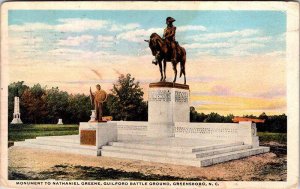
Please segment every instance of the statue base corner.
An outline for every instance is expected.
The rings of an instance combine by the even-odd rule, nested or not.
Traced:
[[[184,89],[189,90],[189,85],[176,83],[170,82],[157,82],[155,83],[151,83],[149,84],[149,88],[163,88],[161,87],[169,88],[173,88]]]

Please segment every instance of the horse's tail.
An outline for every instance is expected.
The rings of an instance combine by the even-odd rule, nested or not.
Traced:
[[[182,47],[180,47],[181,51],[182,51],[182,55],[180,63],[181,67],[180,72],[180,76],[178,77],[181,77],[183,73],[184,74],[185,74],[185,70],[186,56],[186,52],[184,48]]]

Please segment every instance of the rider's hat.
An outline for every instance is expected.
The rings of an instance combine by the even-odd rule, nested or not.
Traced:
[[[177,21],[175,19],[171,17],[167,17],[166,20],[166,22],[172,22]]]

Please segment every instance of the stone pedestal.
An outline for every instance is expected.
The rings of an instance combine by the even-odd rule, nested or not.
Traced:
[[[99,122],[101,123],[95,122],[80,122],[79,130],[80,140],[80,144],[83,145],[90,145],[94,146],[98,149],[104,145],[108,145],[108,142],[112,142],[117,141],[117,125],[116,123],[104,122]]]
[[[174,122],[190,122],[189,91],[189,86],[187,85],[165,82],[160,82],[158,83],[152,83],[149,85],[148,104],[148,130],[147,135],[150,137],[175,137],[174,130]]]
[[[63,125],[62,119],[58,119],[58,123],[56,124],[60,125]]]
[[[89,122],[95,122],[96,120],[96,110],[91,110],[91,114]]]

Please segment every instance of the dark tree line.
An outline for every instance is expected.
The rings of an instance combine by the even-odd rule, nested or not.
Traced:
[[[226,116],[219,115],[218,113],[213,112],[209,114],[199,113],[196,110],[193,106],[191,107],[190,108],[190,121],[193,122],[210,122],[227,123],[232,123],[232,118],[233,120],[234,116],[233,114],[230,114]]]
[[[20,112],[23,123],[49,123],[56,124],[59,118],[62,118],[64,123],[69,124],[73,123],[77,124],[80,122],[88,121],[90,119],[91,111],[93,108],[90,103],[90,99],[88,95],[82,94],[70,94],[64,91],[60,91],[58,87],[53,87],[49,89],[45,86],[38,84],[31,87],[25,85],[23,81],[11,83],[8,87],[8,119],[9,123],[13,119],[14,97],[16,96],[20,97]],[[147,121],[147,103],[143,99],[143,92],[139,85],[132,76],[128,74],[126,75],[121,75],[118,80],[113,86],[113,89],[108,94],[108,98],[106,103],[104,103],[104,115],[112,115],[114,120],[141,121]]]
[[[244,115],[241,117],[245,117],[259,119],[263,119],[266,121],[263,123],[257,123],[257,130],[260,132],[266,132],[264,131],[273,132],[277,132],[286,133],[287,131],[287,117],[285,114],[277,115],[269,115],[269,116],[264,112],[258,116],[250,115]],[[232,123],[232,120],[234,117],[233,113],[226,116],[223,116],[213,112],[209,114],[199,113],[196,111],[194,107],[190,107],[190,121],[193,122],[211,122],[228,123]]]
[[[90,101],[89,97],[83,94],[75,94],[77,95],[69,94],[64,91],[60,91],[57,87],[53,87],[47,90],[46,86],[42,87],[39,83],[31,87],[25,85],[23,81],[11,83],[8,87],[8,121],[10,122],[12,119],[14,104],[14,96],[20,97],[20,108],[21,118],[24,123],[57,123],[58,119],[62,118],[64,123],[78,123],[81,121],[85,121],[89,120],[90,112],[91,108]]]

